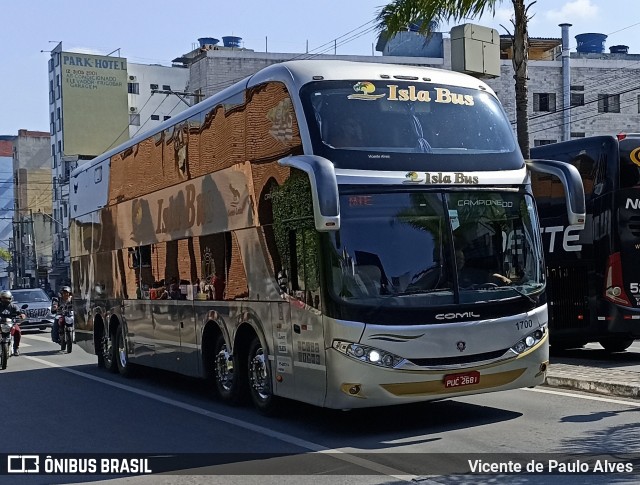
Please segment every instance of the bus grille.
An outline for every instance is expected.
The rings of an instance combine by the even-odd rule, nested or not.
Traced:
[[[558,268],[548,267],[547,275],[548,279],[548,296],[550,323],[550,330],[557,329],[573,329],[588,328],[590,321],[588,302],[588,274],[586,268],[578,267],[564,267]]]
[[[418,366],[427,367],[433,367],[480,362],[497,359],[503,356],[509,349],[502,349],[502,350],[470,355],[451,357],[435,358],[413,359],[407,359],[412,363]]]
[[[637,238],[640,237],[640,216],[630,216],[628,222],[628,228],[632,235]]]

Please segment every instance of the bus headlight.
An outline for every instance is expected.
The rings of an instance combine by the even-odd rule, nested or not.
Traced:
[[[394,368],[400,365],[405,359],[389,352],[368,346],[355,343],[335,340],[333,343],[332,347],[341,353],[356,360],[382,367],[389,368]]]
[[[520,354],[535,346],[545,337],[546,333],[546,325],[537,329],[516,343],[511,349],[511,350],[517,354]]]

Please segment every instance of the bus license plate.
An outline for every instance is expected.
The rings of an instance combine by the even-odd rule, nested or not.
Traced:
[[[479,371],[471,371],[469,372],[454,374],[445,375],[444,378],[445,388],[449,388],[456,387],[478,384],[480,380],[480,375]]]

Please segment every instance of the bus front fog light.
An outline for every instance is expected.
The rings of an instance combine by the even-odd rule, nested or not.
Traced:
[[[370,361],[376,363],[380,361],[381,356],[379,352],[375,350],[371,350],[369,353],[369,357],[368,355]]]
[[[394,363],[394,361],[393,356],[389,355],[390,354],[385,354],[383,358],[382,357],[382,362],[385,366],[390,367],[392,367]]]
[[[526,349],[526,345],[523,341],[519,341],[514,347],[514,349],[517,353],[521,353],[525,351]]]
[[[365,352],[365,351],[362,347],[355,345],[352,346],[352,351],[355,357],[360,358],[364,356]]]
[[[529,336],[525,339],[525,343],[527,347],[531,347],[535,344],[535,340],[534,337],[530,336]]]

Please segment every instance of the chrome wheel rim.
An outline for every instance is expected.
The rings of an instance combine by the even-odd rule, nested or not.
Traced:
[[[267,364],[265,356],[262,347],[258,347],[250,362],[249,369],[249,374],[250,384],[255,393],[261,400],[265,400],[269,398],[270,394],[268,379]]]
[[[215,374],[218,385],[224,390],[228,392],[232,389],[234,368],[233,365],[233,360],[227,350],[227,346],[223,345],[216,356],[215,361]]]

